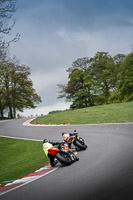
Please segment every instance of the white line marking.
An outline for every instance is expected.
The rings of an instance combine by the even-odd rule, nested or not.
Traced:
[[[38,141],[43,141],[41,140],[34,139],[24,138],[16,137],[8,136],[0,135],[0,137],[2,137],[14,139],[20,139],[25,140]]]
[[[9,191],[6,191],[2,193],[0,193],[0,195],[2,195],[14,190],[21,187],[34,181],[44,176],[49,174],[50,173],[51,173],[59,168],[60,167],[58,167],[54,168],[54,169],[50,171],[45,173],[46,174],[40,175],[34,179],[29,181],[30,182],[23,183],[23,184],[8,190]]]

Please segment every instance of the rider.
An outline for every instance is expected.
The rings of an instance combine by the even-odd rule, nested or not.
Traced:
[[[68,145],[70,149],[71,148],[71,144],[70,140],[69,140],[71,136],[74,136],[78,134],[75,129],[73,133],[71,133],[63,132],[62,135],[64,143],[65,141]]]
[[[53,168],[57,163],[57,160],[56,162],[53,155],[52,157],[52,155],[48,153],[48,149],[52,148],[54,145],[58,145],[60,143],[58,142],[51,142],[50,140],[46,139],[44,139],[43,142],[43,150],[46,156],[50,159],[50,163]]]
[[[43,150],[45,154],[45,155],[49,157],[51,166],[53,167],[57,164],[57,160],[54,159],[55,157],[48,153],[48,149],[52,148],[54,145],[58,145],[63,143],[57,142],[53,142],[47,139],[44,139],[43,142]],[[80,160],[79,159],[79,157],[78,159],[76,155],[75,158],[76,156],[76,161]],[[63,144],[65,145],[66,144],[67,145],[64,141]]]

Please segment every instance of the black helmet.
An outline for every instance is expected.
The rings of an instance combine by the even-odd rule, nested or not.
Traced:
[[[49,142],[49,140],[48,139],[44,139],[43,142],[44,143]]]

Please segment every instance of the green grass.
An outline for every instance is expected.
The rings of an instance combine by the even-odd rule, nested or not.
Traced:
[[[70,125],[79,124],[89,124],[106,123],[110,123],[129,122],[133,122],[133,102],[128,102],[126,103],[120,103],[104,105],[91,107],[83,108],[82,109],[70,110],[59,112],[40,117],[32,121],[31,123],[36,124],[72,124]]]
[[[15,180],[23,177],[33,172],[41,167],[45,165],[49,162],[48,158],[44,155],[42,147],[42,142],[36,141],[29,141],[16,139],[12,139],[8,138],[0,137],[0,184],[4,185],[5,183],[5,181]]]

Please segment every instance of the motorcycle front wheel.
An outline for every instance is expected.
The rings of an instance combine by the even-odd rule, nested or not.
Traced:
[[[56,156],[57,160],[63,164],[66,165],[71,165],[72,162],[70,158],[65,154],[63,154],[57,153]]]

